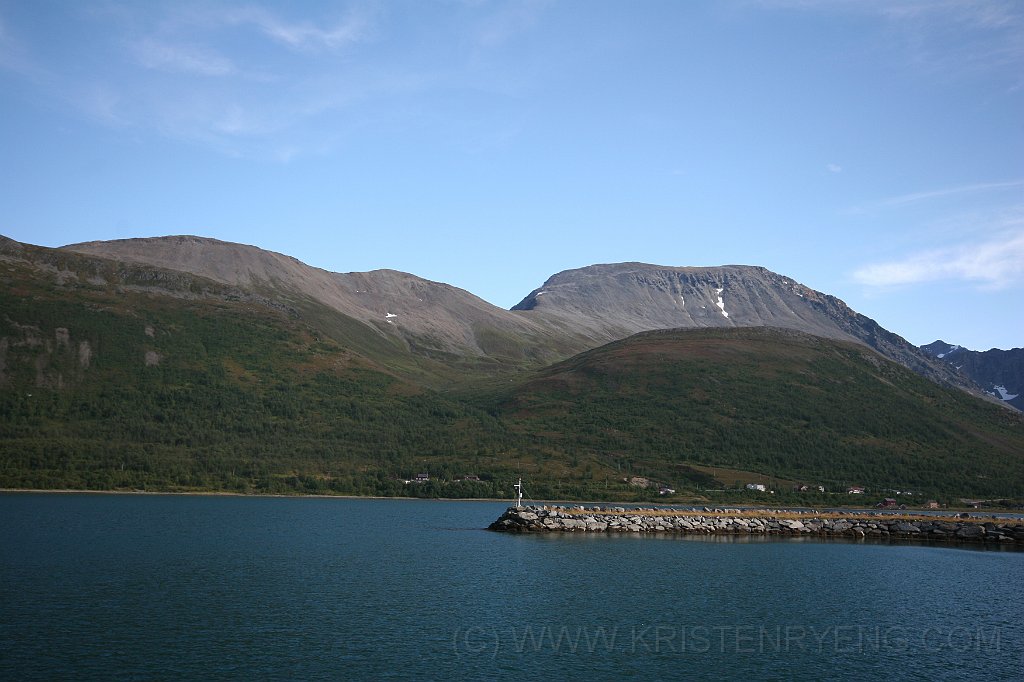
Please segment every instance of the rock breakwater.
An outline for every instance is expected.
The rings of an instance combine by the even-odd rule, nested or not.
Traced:
[[[550,532],[606,533],[649,533],[802,536],[840,537],[854,539],[872,538],[954,543],[995,543],[1024,549],[1024,525],[1016,519],[929,517],[906,514],[880,514],[869,512],[817,512],[811,511],[708,509],[702,511],[653,509],[627,509],[623,507],[595,507],[528,506],[510,508],[487,529],[495,531],[519,533]]]

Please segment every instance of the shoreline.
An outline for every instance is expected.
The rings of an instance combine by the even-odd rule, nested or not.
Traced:
[[[132,490],[94,490],[72,489],[38,489],[0,488],[0,494],[49,494],[72,495],[80,494],[99,495],[148,496],[176,496],[258,498],[299,499],[330,499],[424,501],[472,501],[509,503],[508,498],[425,498],[406,496],[384,496],[300,493],[294,494],[266,493],[241,493],[226,491],[154,491]],[[573,501],[565,501],[567,505]]]
[[[940,519],[946,511],[951,515],[963,513],[971,514],[968,518],[983,519],[999,518],[1024,520],[1024,511],[1017,509],[996,508],[984,509],[965,507],[949,507],[941,510],[921,509],[889,510],[851,505],[822,507],[792,505],[788,507],[740,504],[712,504],[708,501],[698,502],[611,502],[595,500],[550,499],[546,500],[529,500],[530,506],[547,506],[556,505],[571,506],[622,507],[640,510],[668,511],[679,514],[715,514],[711,509],[753,513],[774,512],[785,509],[798,513],[814,512],[820,514],[846,513],[875,514],[889,518],[900,518],[907,516]],[[298,499],[391,500],[404,501],[459,502],[478,502],[511,503],[508,498],[467,497],[463,498],[429,498],[425,497],[298,493],[294,494],[268,493],[243,493],[227,491],[166,491],[65,489],[0,488],[0,494],[118,495],[131,496],[175,496]],[[677,509],[680,507],[688,507],[694,509]],[[708,510],[701,512],[698,507]]]

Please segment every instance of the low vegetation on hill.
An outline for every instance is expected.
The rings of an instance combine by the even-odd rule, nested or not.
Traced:
[[[596,349],[538,371],[474,360],[418,357],[373,331],[310,300],[269,302],[205,280],[133,267],[100,265],[71,253],[44,267],[7,256],[0,264],[0,487],[404,495],[460,497],[509,497],[513,479],[524,475],[532,498],[655,499],[661,486],[711,498],[737,485],[733,470],[750,472],[788,490],[795,481],[838,489],[856,483],[882,493],[896,487],[934,496],[1024,496],[1024,423],[1021,416],[920,378],[863,347],[775,329],[728,329],[646,333]],[[428,473],[430,481],[406,483],[420,473]]]
[[[642,471],[663,481],[674,481],[693,463],[761,472],[765,480],[801,481],[834,490],[862,484],[878,490],[981,490],[1011,494],[1021,491],[1021,458],[1024,451],[1024,422],[1017,413],[973,398],[962,392],[942,388],[858,345],[827,340],[797,332],[764,328],[649,332],[595,349],[533,374],[511,390],[495,395],[493,408],[512,429],[546,450],[590,458],[607,467]]]

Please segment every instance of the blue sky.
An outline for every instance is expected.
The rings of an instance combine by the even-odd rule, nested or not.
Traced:
[[[1024,346],[1024,4],[1010,0],[745,0],[656,2],[429,0],[378,2],[97,2],[0,0],[0,234],[48,247],[89,240],[196,233],[286,253],[315,266],[339,272],[394,268],[464,288],[499,306],[510,307],[557,271],[601,262],[640,261],[669,265],[759,264],[835,296],[918,345],[940,338],[980,350]]]

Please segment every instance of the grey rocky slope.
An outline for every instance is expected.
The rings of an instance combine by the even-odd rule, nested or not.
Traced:
[[[420,278],[406,273],[384,269],[367,272],[335,273],[310,266],[292,257],[254,247],[195,236],[166,237],[87,242],[65,246],[64,250],[191,273],[221,283],[255,291],[265,296],[287,301],[291,297],[307,297],[367,325],[383,337],[399,340],[414,352],[434,356],[457,355],[504,357],[542,362],[561,358],[585,348],[572,334],[554,333],[543,324],[497,307],[457,287]]]
[[[1016,348],[1007,350],[993,349],[982,352],[969,349],[939,340],[921,347],[924,352],[945,362],[964,374],[989,393],[1003,402],[1020,410],[1024,410],[1024,348]]]
[[[295,298],[308,297],[373,329],[382,338],[399,341],[414,353],[440,358],[470,356],[544,364],[643,331],[680,328],[768,326],[794,329],[822,337],[858,342],[934,381],[980,392],[968,378],[830,296],[759,266],[671,267],[634,263],[598,265],[557,273],[510,311],[492,305],[461,289],[392,270],[337,274],[307,265],[291,257],[249,246],[192,236],[91,242],[65,246],[65,250],[192,273],[226,285],[242,288],[287,305]]]
[[[734,265],[715,267],[672,267],[635,263],[621,263],[585,267],[556,274],[512,309],[545,324],[577,330],[597,345],[643,331],[674,328],[733,327],[767,326],[794,329],[817,336],[860,343],[934,381],[976,391],[971,381],[867,317],[852,310],[840,299],[814,290],[762,267]]]

